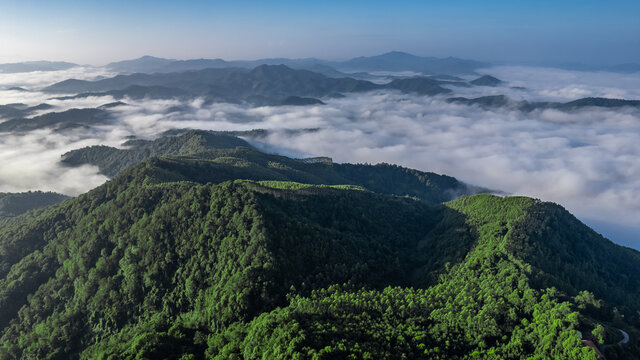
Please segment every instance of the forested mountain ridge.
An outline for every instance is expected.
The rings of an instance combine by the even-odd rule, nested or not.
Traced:
[[[385,84],[378,84],[368,81],[345,77],[333,78],[316,72],[290,68],[284,65],[260,65],[250,70],[239,68],[213,68],[173,73],[166,73],[119,75],[114,77],[92,81],[69,79],[46,87],[42,90],[49,93],[77,94],[70,98],[110,95],[120,99],[126,96],[132,98],[167,98],[201,97],[210,102],[217,101],[237,103],[244,102],[256,105],[278,105],[291,96],[299,97],[322,98],[344,93],[364,92],[373,90],[390,89],[425,95],[445,94],[452,91],[441,86],[452,82],[423,77],[407,79],[398,79]]]
[[[549,109],[570,112],[584,109],[595,108],[607,108],[611,109],[620,108],[631,108],[640,109],[640,100],[631,100],[591,97],[579,99],[567,102],[531,102],[523,100],[513,100],[504,95],[492,95],[475,98],[456,97],[448,98],[446,102],[468,105],[476,105],[485,108],[498,108],[513,109],[525,112],[540,111]]]
[[[143,140],[129,140],[123,144],[124,150],[106,146],[94,146],[70,151],[62,155],[62,163],[72,167],[87,164],[97,165],[102,173],[112,177],[121,171],[151,157],[174,155],[193,155],[200,154],[204,157],[210,156],[212,152],[218,149],[234,148],[239,146],[251,147],[247,142],[237,137],[228,134],[196,130],[192,130],[178,136],[163,136],[153,141]]]
[[[0,123],[0,132],[26,132],[39,129],[48,128],[53,128],[60,130],[81,127],[86,127],[108,123],[113,120],[110,116],[109,112],[98,108],[86,108],[78,109],[74,108],[60,112],[52,112],[30,118],[17,118],[8,120],[4,122]]]
[[[31,210],[37,209],[56,204],[68,199],[68,197],[64,195],[51,192],[29,191],[30,192],[14,193],[0,193],[0,219],[2,218],[15,217]]]
[[[255,149],[245,141],[228,133],[191,130],[177,136],[164,136],[152,141],[136,140],[125,143],[126,149],[118,149],[104,146],[96,146],[74,150],[62,156],[62,163],[71,166],[89,164],[98,166],[102,173],[112,177],[129,167],[151,157],[159,157],[173,155],[182,157],[176,160],[169,158],[153,160],[154,166],[146,169],[149,173],[156,172],[159,179],[188,180],[204,183],[240,179],[293,181],[312,184],[325,184],[334,185],[345,184],[358,185],[379,193],[412,196],[431,202],[437,203],[450,200],[462,194],[471,194],[487,190],[467,185],[449,176],[415,170],[388,164],[369,165],[363,164],[345,164],[333,163],[329,158],[295,159],[277,155],[263,153]]]
[[[30,107],[24,104],[16,103],[18,104],[12,104],[0,105],[0,119],[6,118],[7,119],[25,117],[30,115],[37,111],[42,110],[46,110],[52,108],[52,106],[45,103]]]
[[[607,349],[607,359],[623,359],[638,353],[640,289],[634,275],[640,267],[638,252],[617,246],[592,231],[557,205],[522,197],[466,196],[445,204],[436,204],[442,200],[410,198],[403,189],[391,190],[397,175],[416,171],[398,167],[316,163],[270,155],[243,146],[220,150],[216,157],[190,155],[148,159],[119,173],[113,180],[85,194],[38,213],[28,214],[0,228],[0,298],[1,358],[88,359],[180,358],[185,359],[335,358],[446,359],[596,359],[595,352],[582,344],[577,331],[599,343],[617,343],[616,327],[631,334],[631,343]],[[374,182],[335,187],[345,175],[361,174]],[[296,161],[316,169],[316,174],[287,168]],[[316,185],[301,184],[316,178]]]
[[[251,68],[264,64],[273,65],[283,64],[296,69],[302,69],[315,71],[322,70],[327,74],[339,73],[334,69],[349,71],[414,71],[429,74],[458,74],[473,73],[476,69],[487,66],[489,64],[476,61],[450,57],[446,58],[423,57],[397,51],[393,51],[388,53],[367,57],[362,56],[345,61],[330,61],[313,58],[298,59],[278,58],[272,58],[253,60],[242,60],[228,61],[221,59],[200,59],[180,60],[157,58],[150,56],[144,56],[137,59],[116,62],[105,65],[111,70],[126,73],[137,73],[172,72],[210,68],[238,67]]]

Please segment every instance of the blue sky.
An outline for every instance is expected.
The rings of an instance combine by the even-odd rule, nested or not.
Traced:
[[[66,0],[56,1],[0,0],[0,62],[46,59],[98,64],[147,54],[175,58],[219,57],[229,59],[271,57],[314,57],[342,59],[360,55],[372,55],[392,50],[406,51],[420,55],[465,57],[493,61],[553,63],[574,62],[601,64],[640,62],[640,1],[315,1],[86,1]]]

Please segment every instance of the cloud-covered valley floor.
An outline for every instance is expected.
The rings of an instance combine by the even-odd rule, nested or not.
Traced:
[[[108,180],[93,167],[63,168],[58,162],[62,154],[72,149],[99,144],[118,146],[130,136],[152,138],[171,128],[194,128],[214,130],[269,129],[265,138],[249,139],[258,148],[291,156],[329,156],[339,162],[394,163],[409,167],[451,175],[471,184],[560,203],[582,219],[593,219],[595,223],[618,224],[636,230],[640,211],[640,111],[628,109],[608,110],[584,109],[570,113],[546,109],[526,113],[508,109],[483,110],[479,107],[447,103],[444,97],[422,97],[390,92],[369,92],[325,101],[327,105],[296,107],[251,107],[222,103],[204,106],[199,100],[189,102],[148,100],[144,101],[123,100],[129,105],[112,108],[118,123],[95,128],[62,132],[40,130],[19,134],[0,133],[0,191],[51,190],[75,196]],[[451,88],[462,96],[504,94],[516,99],[565,101],[588,96],[640,99],[640,74],[626,75],[518,67],[496,67],[485,71],[510,83],[499,87]],[[89,78],[105,74],[91,70],[80,74],[77,69],[72,73],[59,72],[38,76],[0,75],[0,89],[19,85],[35,91],[0,90],[0,105],[19,102],[34,105],[44,102],[55,106],[54,112],[77,107],[94,107],[115,101],[109,97],[93,97],[75,100],[50,100],[36,89],[66,77]],[[638,248],[640,241],[633,243],[631,235],[614,241]]]

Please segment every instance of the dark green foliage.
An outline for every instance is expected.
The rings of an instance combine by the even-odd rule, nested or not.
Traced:
[[[380,194],[376,187],[388,190],[394,182],[401,196],[416,190],[406,178],[407,174],[424,189],[447,189],[430,175],[394,166],[336,165],[329,162],[307,162],[263,154],[247,148],[217,150],[229,156],[151,159],[137,165],[90,192],[40,212],[26,214],[0,228],[0,358],[77,359],[381,359],[596,359],[595,351],[582,345],[577,331],[611,344],[617,327],[630,333],[631,343],[607,348],[607,358],[620,360],[638,352],[639,330],[633,316],[640,309],[638,284],[629,277],[617,280],[614,275],[635,274],[639,267],[638,253],[607,242],[558,206],[523,197],[465,196],[444,206],[409,197]],[[344,178],[360,178],[361,187],[340,183]],[[581,249],[588,244],[594,253]]]
[[[292,181],[304,183],[334,185],[347,184],[361,186],[375,192],[395,195],[417,197],[426,201],[437,203],[450,200],[462,194],[469,194],[483,190],[470,188],[452,177],[410,169],[388,164],[369,165],[361,164],[335,164],[328,158],[294,159],[282,156],[263,153],[251,148],[245,141],[225,133],[192,130],[178,136],[166,136],[151,142],[136,140],[124,143],[131,148],[124,150],[103,146],[96,146],[75,150],[63,155],[62,163],[72,166],[90,164],[98,166],[103,174],[113,176],[132,165],[154,156],[179,155],[189,155],[188,157],[155,159],[147,163],[144,168],[147,176],[160,182],[169,181],[188,180],[202,183],[211,182],[219,182],[238,179]]]
[[[320,187],[305,187],[294,192],[247,182],[201,185],[186,182],[146,185],[144,177],[128,173],[112,182],[66,203],[56,211],[50,210],[22,225],[14,225],[2,230],[2,245],[8,249],[17,242],[24,246],[19,253],[1,258],[5,269],[0,286],[1,326],[5,327],[3,342],[8,353],[50,358],[74,356],[85,346],[141,322],[185,316],[208,333],[220,330],[237,321],[249,321],[252,317],[286,303],[285,296],[291,288],[299,288],[301,293],[328,286],[337,281],[351,284],[355,287],[407,283],[413,262],[398,261],[411,257],[419,241],[423,239],[441,216],[438,210],[416,200],[387,198],[361,190],[342,190]],[[173,337],[162,337],[156,328],[150,336],[154,341],[167,342]],[[403,225],[406,219],[413,219],[412,226]],[[56,231],[43,231],[54,226]]]
[[[106,146],[94,146],[68,152],[62,156],[62,163],[71,166],[79,166],[85,164],[97,165],[102,173],[112,177],[122,170],[134,165],[148,158],[171,155],[189,155],[201,153],[220,148],[233,148],[239,146],[251,146],[245,141],[236,137],[219,133],[200,131],[188,131],[179,137],[169,136],[163,137],[154,141],[136,140],[127,141],[124,145],[126,149],[119,149]]]
[[[44,192],[38,191],[30,192],[16,193],[0,193],[0,218],[13,217],[24,213],[28,211],[52,205],[59,203],[67,199],[68,197],[64,195],[51,192]]]

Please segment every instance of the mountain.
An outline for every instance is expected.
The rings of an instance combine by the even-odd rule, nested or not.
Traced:
[[[624,107],[640,109],[640,100],[629,100],[589,97],[563,103],[559,102],[538,102],[518,101],[511,99],[504,95],[493,95],[475,98],[455,97],[445,100],[448,102],[469,105],[477,105],[484,108],[507,108],[527,112],[538,110],[550,109],[569,112],[589,108],[624,108]]]
[[[51,71],[66,70],[80,65],[62,61],[24,61],[26,62],[12,63],[0,64],[0,73],[10,74],[17,73],[31,72],[36,71]]]
[[[62,156],[61,162],[68,166],[80,166],[86,164],[98,165],[100,172],[108,176],[113,177],[123,170],[149,158],[173,155],[192,155],[211,152],[220,149],[232,149],[238,147],[251,147],[247,142],[234,136],[225,134],[198,130],[191,130],[177,136],[165,136],[153,141],[143,140],[129,140],[123,144],[124,150],[106,146],[93,146],[70,151]]]
[[[0,219],[14,217],[32,210],[38,209],[60,203],[68,198],[67,196],[51,192],[46,192],[37,191],[33,192],[13,193],[0,193]]]
[[[476,69],[489,66],[487,63],[450,57],[446,58],[421,57],[402,52],[395,51],[370,57],[359,57],[344,61],[330,61],[313,58],[296,59],[280,58],[271,58],[252,60],[239,60],[229,61],[221,59],[203,59],[181,60],[164,59],[147,56],[137,59],[111,63],[105,66],[110,70],[122,73],[162,73],[177,72],[215,68],[227,68],[231,67],[251,69],[263,65],[281,65],[300,70],[307,70],[320,73],[328,77],[346,77],[345,72],[396,72],[411,71],[426,74],[443,75],[472,74]]]
[[[111,63],[106,65],[107,69],[124,74],[141,73],[165,73],[201,70],[212,68],[240,68],[251,69],[263,65],[284,65],[295,69],[308,70],[320,73],[329,77],[346,77],[347,75],[334,69],[321,60],[317,59],[291,59],[281,58],[250,60],[227,61],[222,59],[201,59],[179,60],[166,59],[149,56],[144,56],[138,59],[129,60]]]
[[[177,163],[168,160],[158,160],[157,167],[170,169],[177,179],[189,178],[195,181],[204,181],[215,178],[217,182],[236,179],[292,181],[318,185],[322,184],[335,185],[345,184],[361,186],[380,193],[417,197],[434,202],[446,201],[462,194],[470,194],[483,190],[471,187],[451,177],[408,169],[387,164],[371,165],[355,164],[337,164],[326,158],[294,159],[282,156],[262,153],[254,149],[245,141],[230,134],[197,130],[191,130],[178,136],[165,136],[153,141],[136,140],[125,142],[126,149],[119,149],[103,146],[95,146],[74,150],[62,156],[62,163],[68,166],[78,166],[89,164],[97,166],[103,174],[113,177],[127,168],[152,157],[173,156],[185,156],[189,158]]]
[[[511,105],[519,106],[522,103],[513,100],[504,95],[493,95],[489,96],[484,96],[476,98],[455,97],[447,99],[447,102],[468,105],[476,105],[485,108],[492,108],[507,107]]]
[[[424,77],[412,77],[414,78],[396,79],[385,86],[385,87],[399,90],[405,93],[415,93],[421,95],[428,95],[432,96],[434,95],[450,93],[451,90],[441,87],[442,83],[447,84],[447,82],[440,81]]]
[[[160,69],[176,61],[171,59],[165,59],[146,55],[136,59],[109,63],[105,67],[112,71],[123,73],[152,72],[156,72]]]
[[[470,84],[478,86],[487,86],[494,87],[502,84],[504,82],[503,81],[492,76],[488,75],[485,75],[481,77],[471,81],[470,80]]]
[[[331,171],[330,163],[289,159],[238,147],[219,157],[179,156],[149,159],[121,172],[111,181],[87,193],[39,213],[26,215],[0,229],[0,350],[2,358],[129,359],[143,358],[220,359],[312,359],[316,358],[453,359],[597,359],[596,351],[582,343],[581,337],[600,345],[620,342],[623,329],[631,340],[621,345],[602,347],[608,359],[632,358],[640,352],[640,281],[635,275],[640,269],[640,253],[605,240],[558,205],[523,197],[465,196],[444,205],[421,198],[378,193],[376,185],[401,195],[398,175],[419,171],[390,166],[351,165],[349,172],[360,171],[372,184],[308,184],[272,177],[270,181],[246,180],[261,177],[268,172],[308,177],[292,167],[295,161],[328,175]],[[238,157],[241,150],[262,163]],[[368,175],[369,169],[376,169],[378,176]],[[424,186],[433,184],[427,175]]]
[[[98,109],[105,110],[120,106],[126,105],[128,104],[120,101],[115,101],[117,102],[113,102],[102,105],[98,107]]]
[[[425,95],[433,95],[449,93],[442,85],[458,84],[458,82],[422,77],[394,80],[386,84],[376,84],[369,81],[355,79],[347,77],[339,78],[329,77],[312,71],[292,69],[284,65],[262,65],[250,70],[230,68],[209,69],[176,73],[166,73],[119,75],[115,77],[93,81],[70,79],[49,86],[43,90],[50,93],[74,93],[78,95],[61,97],[63,99],[110,95],[118,99],[126,97],[137,99],[146,97],[163,99],[178,97],[203,97],[208,101],[245,102],[255,105],[282,105],[294,100],[298,98],[327,98],[337,96],[342,93],[369,91],[379,89],[396,89],[404,92]]]
[[[257,104],[277,104],[289,96],[312,97],[320,97],[339,92],[366,91],[380,87],[370,82],[344,78],[340,79],[330,78],[320,74],[308,71],[291,69],[283,65],[263,65],[249,71],[235,68],[211,69],[174,73],[120,75],[115,77],[96,81],[66,80],[43,89],[52,93],[91,93],[79,95],[86,96],[101,94],[112,94],[121,97],[125,96],[136,97],[146,92],[150,93],[149,87],[163,87],[167,96],[172,96],[172,92],[204,97],[212,101],[225,101],[236,102],[247,101]]]
[[[359,57],[343,62],[334,64],[334,67],[342,71],[389,71],[393,72],[410,71],[436,75],[442,74],[453,75],[459,74],[472,73],[479,68],[488,66],[488,64],[471,60],[467,60],[450,57],[446,58],[422,57],[398,51],[394,51],[379,55],[368,57]]]
[[[628,63],[613,65],[600,65],[588,64],[577,62],[572,62],[568,63],[536,63],[524,64],[530,66],[539,66],[569,70],[576,71],[582,71],[589,72],[602,71],[620,73],[631,73],[640,72],[640,64],[636,63]]]
[[[588,107],[617,108],[624,107],[633,107],[640,108],[640,100],[630,100],[618,99],[604,98],[590,97],[576,100],[565,103],[555,105],[550,105],[550,107],[557,108],[564,110],[570,110]]]
[[[294,96],[289,96],[280,102],[280,105],[304,106],[309,105],[324,105],[325,103],[318,99],[314,98],[309,98]]]
[[[115,99],[120,100],[126,97],[132,99],[137,100],[146,98],[151,99],[173,99],[188,98],[192,96],[192,94],[186,91],[176,88],[172,88],[161,86],[146,86],[132,85],[120,90],[113,90],[102,92],[87,92],[71,96],[55,97],[54,100],[67,100],[91,97],[110,96]]]
[[[35,106],[30,107],[24,104],[12,104],[0,105],[0,119],[4,118],[7,119],[17,118],[24,117],[31,115],[37,111],[50,109],[53,107],[51,105],[43,103]]]
[[[19,118],[13,119],[0,123],[0,132],[24,132],[44,128],[51,128],[62,129],[95,125],[107,123],[111,120],[107,111],[99,109],[72,109],[61,112],[53,112],[30,118]]]
[[[621,64],[609,67],[609,70],[614,72],[627,73],[633,73],[640,72],[640,64],[636,63],[628,63],[624,64]]]

